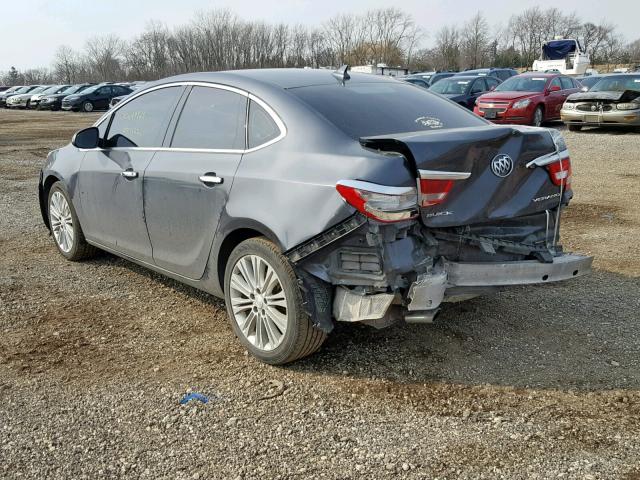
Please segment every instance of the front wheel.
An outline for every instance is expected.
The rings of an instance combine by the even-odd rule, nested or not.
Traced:
[[[297,278],[290,263],[280,252],[276,245],[264,238],[252,238],[239,244],[230,255],[225,272],[224,285],[226,306],[232,327],[237,337],[253,356],[268,364],[279,365],[291,362],[309,355],[318,350],[326,338],[326,334],[314,326],[303,308],[303,298],[297,282]]]
[[[56,246],[61,254],[67,259],[73,261],[77,261],[90,258],[96,254],[97,249],[86,242],[84,235],[82,230],[75,210],[63,183],[59,181],[53,184],[49,192],[48,201],[48,205],[49,223]]]
[[[93,111],[94,109],[94,105],[91,101],[87,101],[83,103],[82,108],[83,111],[88,113]]]
[[[580,131],[582,129],[582,125],[573,125],[569,124],[568,127],[569,131]]]
[[[542,108],[543,107],[537,106],[534,112],[533,119],[533,126],[539,127],[542,125],[543,119],[543,112]]]

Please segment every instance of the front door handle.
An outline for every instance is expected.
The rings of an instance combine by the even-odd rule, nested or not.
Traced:
[[[224,179],[220,177],[215,174],[215,173],[209,172],[199,176],[199,180],[206,185],[212,186],[215,185],[222,184]]]
[[[121,172],[121,176],[125,177],[127,179],[134,179],[138,177],[138,172],[131,170],[133,169],[128,169]]]

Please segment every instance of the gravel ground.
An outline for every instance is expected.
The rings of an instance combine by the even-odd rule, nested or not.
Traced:
[[[640,221],[640,134],[605,130],[565,133],[573,159],[575,199],[567,213],[563,233],[565,247],[597,255],[594,274],[569,283],[517,289],[447,307],[432,326],[400,326],[381,331],[340,324],[318,354],[284,368],[269,367],[252,360],[234,339],[221,301],[109,255],[84,263],[68,263],[58,254],[41,221],[36,194],[38,171],[48,150],[66,144],[73,131],[94,122],[96,115],[62,113],[0,111],[0,478],[244,478],[513,478],[640,479],[640,355],[640,261],[637,238]],[[206,394],[210,402],[178,404],[188,391]]]

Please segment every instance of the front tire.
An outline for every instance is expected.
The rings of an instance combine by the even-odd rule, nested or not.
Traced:
[[[82,230],[75,210],[69,196],[63,183],[59,181],[52,185],[48,197],[48,207],[49,223],[54,242],[59,251],[67,260],[74,261],[84,260],[93,257],[98,252],[97,248],[87,243]]]
[[[92,112],[94,109],[95,108],[93,103],[91,101],[87,101],[82,104],[82,111],[88,113]]]
[[[536,127],[540,127],[542,125],[543,119],[543,111],[541,106],[537,106],[534,112],[533,117],[532,125]]]
[[[261,361],[273,365],[282,365],[307,356],[318,350],[326,338],[326,333],[316,328],[304,310],[302,294],[298,286],[298,280],[288,259],[282,255],[276,245],[264,238],[253,238],[240,243],[230,255],[225,272],[224,284],[225,298],[229,319],[236,336],[252,355]]]
[[[573,125],[569,124],[568,127],[569,131],[575,132],[583,130],[582,129],[582,125]]]

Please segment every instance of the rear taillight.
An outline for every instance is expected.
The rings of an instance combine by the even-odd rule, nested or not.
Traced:
[[[561,186],[564,188],[569,188],[571,179],[571,163],[569,157],[565,157],[558,161],[545,165],[549,173],[552,183],[557,186]]]
[[[455,180],[463,180],[469,178],[471,174],[466,172],[452,172],[423,170],[419,170],[420,178],[418,182],[419,188],[419,202],[420,207],[427,207],[437,205],[444,202],[453,186]]]
[[[420,199],[419,203],[421,207],[426,207],[436,205],[442,203],[453,186],[453,180],[431,179],[420,179],[419,183],[420,187]]]
[[[336,185],[337,190],[346,202],[368,217],[381,222],[396,222],[414,218],[418,215],[417,204],[417,193],[415,188],[409,187],[390,187],[361,181],[341,180]]]

